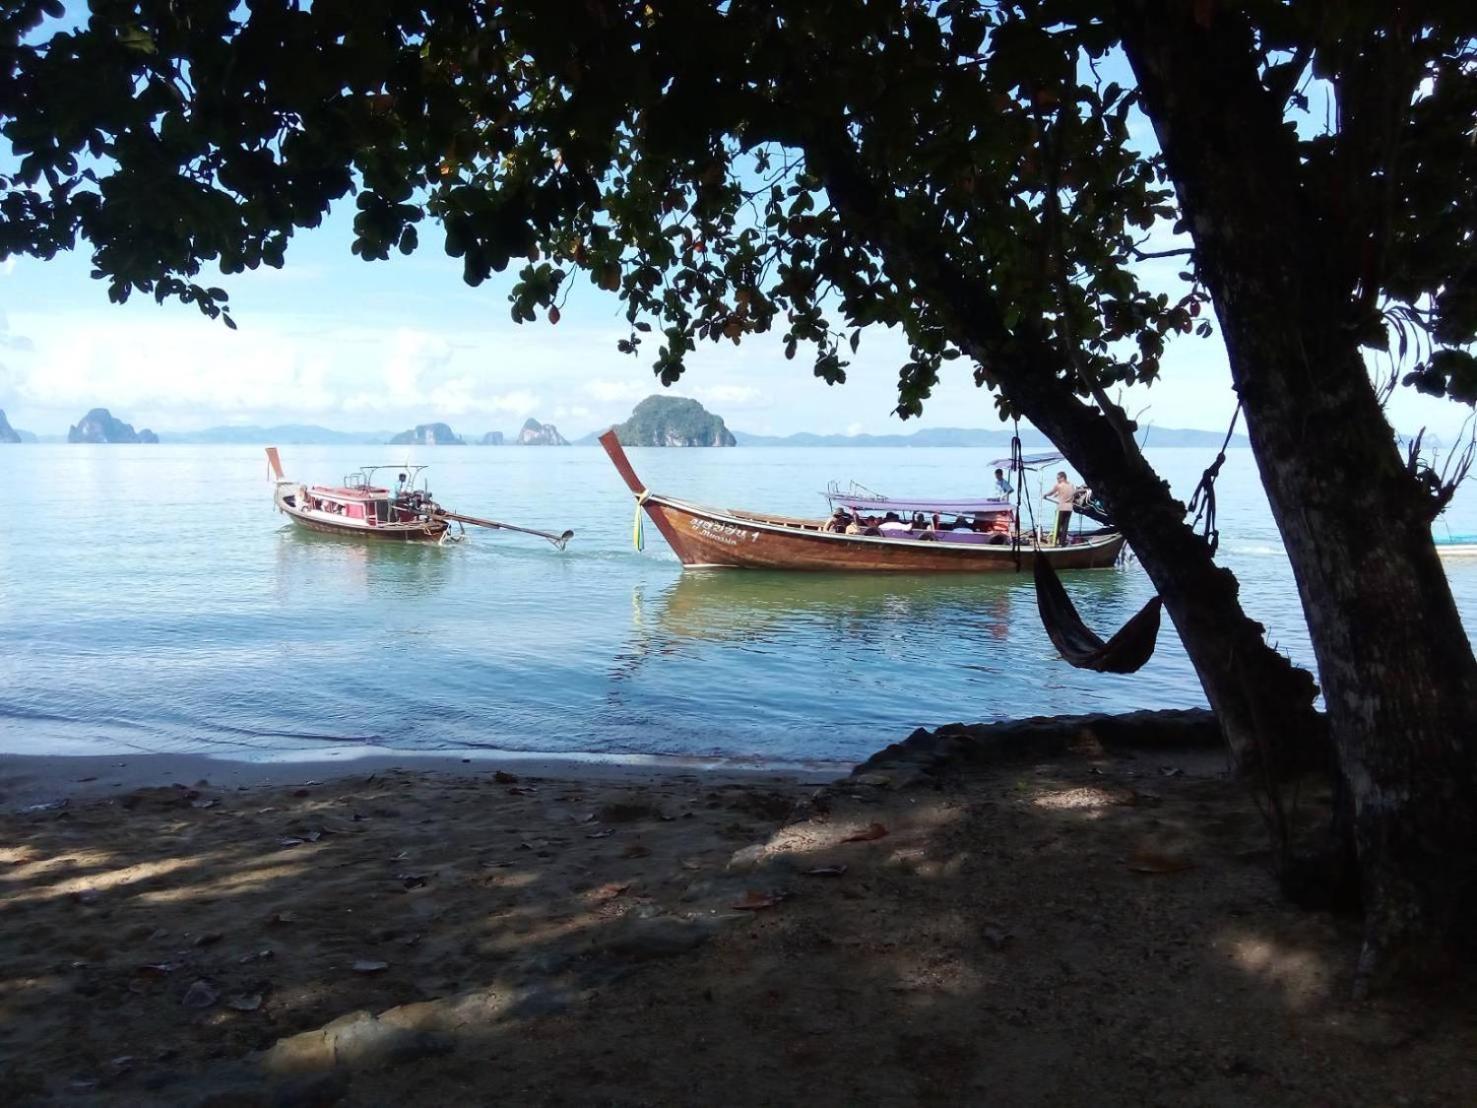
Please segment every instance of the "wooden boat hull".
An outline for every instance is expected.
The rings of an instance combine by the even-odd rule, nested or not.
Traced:
[[[931,539],[838,534],[822,530],[819,521],[704,506],[652,493],[639,481],[613,430],[601,436],[599,440],[637,500],[686,568],[740,568],[823,572],[846,571],[882,573],[970,573],[1018,570],[1018,554],[1008,541],[991,545],[982,534],[939,535]],[[1112,567],[1125,543],[1120,533],[1106,528],[1064,546],[1042,548],[1054,569],[1063,570]],[[1031,553],[1028,545],[1021,556]]]
[[[992,544],[827,533],[796,522],[774,522],[751,513],[716,509],[658,496],[648,496],[643,507],[684,566],[691,568],[749,568],[783,570],[930,573],[963,573],[1017,570],[1017,554],[1009,543]],[[1067,546],[1043,548],[1043,553],[1057,570],[1104,568],[1114,565],[1125,541],[1120,533],[1106,530]]]
[[[295,494],[279,490],[275,498],[276,506],[298,526],[319,533],[375,542],[408,542],[441,543],[446,536],[449,526],[445,521],[427,521],[408,524],[397,523],[372,526],[366,523],[354,521],[341,521],[325,517],[321,513],[305,511],[297,506]]]

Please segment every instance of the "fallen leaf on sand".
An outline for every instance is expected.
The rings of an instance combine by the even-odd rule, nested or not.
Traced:
[[[494,773],[493,778],[495,782],[502,784],[515,784],[519,782],[520,778],[516,774],[503,770],[499,770]]]
[[[428,875],[424,874],[406,873],[396,874],[396,878],[406,890],[411,890],[426,887],[428,880]]]
[[[171,973],[178,968],[178,964],[171,962],[160,962],[141,965],[136,971],[141,975],[151,977],[161,977]]]
[[[203,980],[197,980],[189,987],[182,1000],[182,1004],[186,1007],[196,1009],[202,1009],[210,1007],[216,1003],[219,998],[219,994],[213,987]]]
[[[208,932],[201,935],[195,939],[193,945],[196,947],[203,947],[208,946],[220,941],[223,937],[223,934],[219,932]]]
[[[238,995],[228,998],[225,1003],[227,1007],[237,1011],[248,1012],[255,1011],[260,1008],[262,1001],[261,994],[251,994],[249,995]]]
[[[649,856],[651,852],[649,848],[639,843],[633,843],[624,848],[621,853],[621,857],[627,859],[635,859]]]
[[[1013,937],[1010,933],[995,925],[986,925],[981,932],[982,937],[992,949],[999,950],[1007,946],[1011,941]]]
[[[537,793],[537,788],[526,786],[514,786],[507,790],[508,794],[517,796],[534,795]]]
[[[303,845],[304,840],[296,837],[286,837],[279,840],[279,846],[283,848],[291,848],[299,845]]]
[[[261,948],[261,949],[249,952],[240,956],[237,960],[238,964],[248,964],[273,957],[275,952],[270,948]]]
[[[889,833],[886,826],[875,821],[863,829],[856,831],[840,840],[844,843],[874,841],[886,837]]]
[[[604,828],[604,829],[586,834],[586,838],[591,839],[598,839],[610,836],[614,834],[614,828]]]
[[[294,923],[298,920],[295,913],[290,911],[275,912],[267,922],[271,925],[286,925]]]
[[[1127,860],[1127,868],[1133,872],[1149,874],[1166,874],[1186,871],[1195,868],[1196,863],[1186,857],[1162,853],[1150,850],[1139,850]]]
[[[818,877],[834,877],[843,875],[847,870],[847,866],[843,864],[817,866],[803,872],[803,876]]]
[[[629,883],[608,883],[591,890],[586,896],[592,901],[601,902],[613,899],[622,895],[630,888]]]
[[[755,911],[772,908],[780,903],[785,897],[785,893],[765,892],[757,890],[748,890],[740,901],[733,903],[731,907],[738,910]]]
[[[377,974],[383,972],[389,968],[389,963],[382,961],[361,959],[354,962],[352,968],[355,973],[367,975]]]

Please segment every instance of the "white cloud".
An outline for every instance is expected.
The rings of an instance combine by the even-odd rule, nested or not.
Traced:
[[[649,382],[598,379],[584,383],[583,388],[584,392],[601,402],[609,403],[619,401],[640,401],[661,387],[653,381]]]
[[[730,408],[744,408],[767,407],[769,402],[765,393],[760,388],[744,385],[716,385],[694,388],[695,397],[708,406],[722,406]]]
[[[522,418],[538,411],[541,396],[522,381],[491,369],[486,335],[442,335],[416,329],[328,326],[305,330],[300,319],[255,320],[238,331],[183,313],[113,311],[27,319],[27,329],[45,337],[31,348],[0,326],[0,339],[20,354],[0,370],[0,404],[38,414],[31,422],[62,427],[93,406],[104,406],[134,424],[180,431],[215,423],[306,419],[341,426],[375,425],[510,414]]]

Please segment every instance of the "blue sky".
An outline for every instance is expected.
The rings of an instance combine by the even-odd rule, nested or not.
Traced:
[[[15,258],[0,264],[0,404],[15,426],[42,433],[62,432],[90,407],[103,406],[138,426],[181,431],[223,423],[313,422],[344,429],[397,429],[440,418],[465,435],[516,428],[529,416],[556,423],[570,437],[622,420],[637,400],[660,389],[644,359],[619,354],[614,345],[625,332],[618,300],[579,277],[559,324],[514,324],[508,315],[507,280],[495,278],[476,290],[462,284],[459,263],[442,255],[432,233],[416,256],[366,264],[349,253],[351,213],[339,211],[323,227],[296,238],[285,267],[224,279],[239,327],[234,333],[187,307],[137,297],[125,306],[109,304],[104,284],[91,279],[85,253],[43,262]],[[963,361],[951,363],[922,420],[903,422],[890,415],[904,344],[891,332],[875,328],[866,334],[846,385],[833,388],[813,378],[800,361],[785,361],[777,332],[734,345],[701,345],[674,394],[696,397],[738,429],[757,433],[906,431],[925,426],[996,426],[989,394],[975,388]],[[1171,345],[1160,384],[1127,396],[1128,409],[1161,426],[1223,429],[1235,405],[1220,338],[1182,338]],[[1466,408],[1421,399],[1402,388],[1391,410],[1401,430],[1428,423],[1440,434],[1453,435]]]

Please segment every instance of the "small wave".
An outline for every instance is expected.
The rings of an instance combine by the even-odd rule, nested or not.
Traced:
[[[342,735],[280,730],[268,730],[213,723],[208,725],[219,733],[257,738],[274,738],[297,739],[337,744],[346,743],[375,746],[380,746],[386,743],[385,737],[377,734],[369,735]]]
[[[1270,556],[1285,556],[1285,552],[1281,547],[1268,544],[1226,544],[1222,549],[1227,553],[1232,555],[1261,557]]]
[[[0,719],[11,719],[45,723],[75,724],[104,727],[113,727],[137,730],[147,729],[148,725],[132,720],[115,717],[86,717],[46,712],[6,703],[0,702]]]

